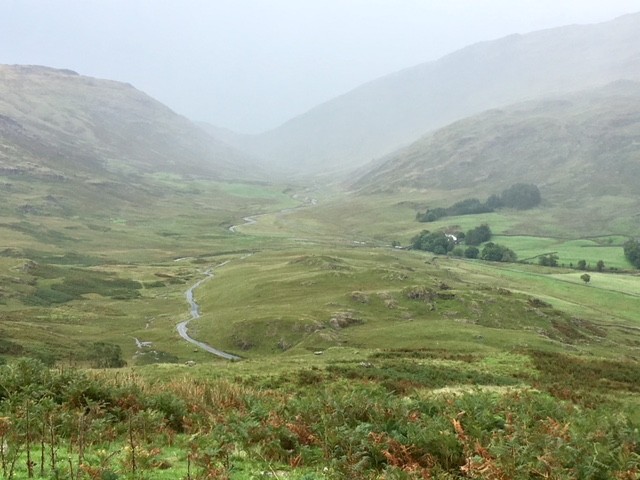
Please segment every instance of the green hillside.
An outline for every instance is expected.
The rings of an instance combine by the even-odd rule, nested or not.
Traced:
[[[2,67],[6,97],[0,101],[0,472],[2,478],[140,479],[425,479],[636,478],[640,470],[639,413],[640,278],[624,257],[621,243],[637,233],[637,85],[626,83],[552,102],[517,105],[457,123],[416,144],[416,158],[402,157],[363,176],[356,192],[324,184],[277,184],[259,180],[251,163],[132,87],[38,67]],[[544,201],[537,208],[445,217],[428,225],[434,231],[458,231],[489,223],[497,242],[511,246],[522,260],[551,252],[559,253],[560,266],[490,262],[404,249],[426,225],[416,221],[416,213],[470,196],[494,193],[515,179],[539,182]],[[572,263],[581,259],[590,273],[588,283]],[[234,355],[232,362],[210,353],[212,347]],[[532,166],[537,152],[545,161]],[[444,162],[439,171],[428,162]],[[432,174],[419,172],[428,163]]]
[[[51,186],[63,184],[63,190],[73,186],[78,196],[87,201],[92,194],[84,195],[90,189],[97,196],[116,201],[147,194],[154,186],[147,185],[145,175],[163,172],[181,175],[203,175],[214,179],[259,178],[260,174],[243,155],[207,134],[188,120],[128,84],[80,76],[74,72],[35,66],[15,66],[1,65],[0,70],[0,174],[6,179],[5,186],[28,178]]]
[[[596,25],[576,25],[505,37],[472,45],[440,58],[376,79],[318,106],[272,130],[253,137],[227,137],[239,146],[274,165],[281,166],[298,173],[347,171],[413,142],[422,135],[456,121],[489,109],[555,94],[563,94],[600,86],[622,79],[639,80],[640,14],[632,14]]]
[[[468,189],[480,192],[497,192],[517,182],[536,183],[544,193],[569,202],[587,197],[630,196],[640,194],[640,185],[635,180],[640,174],[640,84],[629,82],[617,82],[601,89],[491,110],[455,123],[423,137],[411,145],[383,159],[375,166],[362,174],[354,184],[356,188],[384,191],[402,188],[425,189]]]

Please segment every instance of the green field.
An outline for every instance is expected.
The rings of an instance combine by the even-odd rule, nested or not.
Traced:
[[[415,212],[447,200],[447,192],[357,195],[332,190],[262,184],[227,183],[158,173],[148,178],[161,192],[155,205],[134,209],[131,203],[114,214],[97,207],[90,215],[79,203],[70,205],[79,215],[7,215],[2,221],[5,236],[0,252],[4,283],[1,293],[3,334],[23,353],[36,352],[53,361],[67,359],[82,365],[84,352],[96,340],[119,345],[129,364],[151,361],[136,345],[135,338],[153,344],[162,358],[207,360],[208,355],[177,339],[174,325],[189,318],[184,292],[211,268],[228,261],[196,294],[203,316],[189,327],[196,338],[250,358],[265,355],[285,356],[349,344],[358,348],[385,348],[391,340],[393,347],[422,348],[434,341],[448,349],[515,348],[519,345],[552,345],[557,341],[540,313],[530,315],[527,297],[541,298],[563,315],[575,315],[589,322],[637,327],[637,277],[630,273],[620,245],[634,232],[598,231],[582,238],[570,229],[549,237],[544,231],[560,231],[563,225],[551,220],[561,216],[557,207],[543,207],[524,212],[511,211],[446,218],[430,224],[415,222]],[[534,266],[489,264],[392,249],[392,241],[406,245],[421,229],[463,231],[483,223],[491,225],[494,241],[506,245]],[[427,302],[428,306],[406,300],[406,289],[417,287],[438,291],[439,282],[449,286],[452,298]],[[590,285],[583,285],[578,271],[567,268],[584,259],[591,271],[599,259],[605,262],[604,272],[592,272]],[[556,253],[561,268],[535,267],[538,255]],[[586,342],[582,349],[606,354],[611,344],[599,340],[597,345]],[[340,315],[356,326],[343,329],[329,326]],[[498,287],[518,294],[518,301],[490,291]],[[12,195],[15,210],[26,198]],[[244,225],[246,215],[259,215],[254,223]],[[524,320],[515,326],[510,318]]]
[[[3,208],[0,254],[0,358],[9,365],[0,367],[0,442],[20,446],[0,459],[4,478],[28,478],[27,450],[37,474],[52,478],[246,479],[403,478],[634,478],[640,466],[637,436],[639,421],[640,276],[624,260],[621,244],[636,230],[583,228],[575,231],[558,207],[447,218],[426,225],[415,221],[416,211],[447,201],[447,192],[363,196],[293,185],[235,184],[157,174],[146,180],[160,191],[153,205],[141,203],[143,196],[107,209],[68,198],[67,213],[15,214],[27,200],[27,192],[14,196]],[[394,241],[406,246],[420,230],[464,230],[488,222],[497,242],[511,247],[525,263],[489,263],[390,247]],[[194,292],[201,316],[189,324],[190,336],[242,358],[239,362],[224,361],[179,338],[175,325],[190,318],[185,291],[212,273]],[[604,272],[591,271],[588,285],[570,265],[583,259],[593,268],[599,259],[605,262]],[[536,256],[554,252],[563,267],[539,267]],[[30,205],[48,201],[30,191]]]

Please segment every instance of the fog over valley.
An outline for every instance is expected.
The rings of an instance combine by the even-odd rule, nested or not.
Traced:
[[[290,0],[184,1],[178,5],[150,0],[94,2],[75,0],[40,1],[42,0],[4,1],[0,7],[0,64],[33,64],[70,69],[88,76],[128,82],[189,118],[242,133],[259,133],[273,128],[319,104],[381,76],[439,58],[474,43],[566,25],[600,23],[638,10],[634,0],[615,0],[607,2],[568,0],[522,0],[515,2],[501,0],[430,2],[419,0],[392,1],[340,0],[294,2]]]
[[[368,0],[289,1],[11,0],[0,3],[0,323],[0,478],[129,479],[445,480],[482,479],[637,479],[640,471],[640,18],[637,1],[455,0],[445,2]]]

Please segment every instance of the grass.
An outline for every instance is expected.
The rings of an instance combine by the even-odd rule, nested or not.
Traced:
[[[16,336],[27,325],[42,325],[23,344],[27,351],[50,350],[57,356],[72,342],[56,340],[71,335],[82,344],[101,337],[120,346],[129,362],[152,358],[203,359],[207,356],[176,340],[174,325],[188,316],[183,292],[212,266],[231,261],[195,293],[202,307],[203,317],[190,325],[190,331],[199,339],[249,357],[260,355],[287,355],[338,346],[384,348],[391,337],[398,347],[421,348],[431,343],[454,350],[507,350],[530,344],[540,348],[552,348],[558,334],[549,317],[530,309],[525,300],[531,295],[545,300],[556,309],[594,323],[636,323],[636,277],[593,273],[591,284],[585,287],[576,272],[512,265],[505,266],[441,259],[389,249],[392,239],[404,243],[423,228],[467,229],[487,221],[496,235],[495,240],[514,249],[522,259],[556,250],[563,264],[584,258],[592,265],[601,258],[607,267],[625,268],[620,243],[627,237],[604,232],[596,238],[572,239],[568,231],[557,237],[546,236],[560,210],[550,206],[526,212],[503,211],[479,216],[452,217],[429,225],[414,222],[415,212],[448,201],[450,192],[432,192],[428,199],[420,192],[370,196],[341,196],[331,189],[315,191],[260,184],[225,183],[158,173],[146,179],[160,187],[154,207],[162,216],[126,204],[116,215],[104,215],[99,208],[91,214],[76,205],[77,215],[29,215],[17,220],[10,215],[3,221],[10,234],[0,256],[9,286],[1,292],[7,333]],[[453,298],[416,303],[405,298],[404,289],[419,285],[438,292],[440,282],[451,286]],[[29,196],[31,200],[47,197],[25,184],[16,189],[15,206]],[[249,213],[262,213],[257,224],[240,226],[236,235],[227,228]],[[147,355],[135,347],[134,337],[151,343],[158,354]],[[516,292],[510,297],[484,287],[488,285]],[[304,198],[317,198],[318,206],[302,206]],[[606,349],[598,344],[579,348]],[[38,268],[24,270],[33,261]],[[347,328],[331,326],[344,321]]]
[[[183,358],[193,349],[176,341],[174,325],[187,315],[184,291],[206,262],[230,252],[245,253],[279,241],[252,235],[235,235],[227,228],[249,212],[286,208],[299,203],[281,188],[267,185],[228,186],[219,182],[159,175],[147,181],[155,182],[158,189],[154,204],[145,207],[142,196],[137,209],[134,204],[111,202],[116,216],[102,206],[99,188],[87,195],[80,187],[75,197],[63,196],[57,184],[47,184],[37,179],[30,183],[9,177],[14,195],[4,205],[6,216],[0,220],[4,234],[0,248],[0,275],[4,280],[0,289],[1,327],[8,337],[17,341],[27,354],[45,353],[59,359],[81,361],[85,345],[96,339],[104,339],[121,347],[124,355],[131,363],[136,361],[134,336],[153,343],[153,349]],[[39,214],[15,215],[21,204],[51,204],[47,197],[66,204],[64,211],[74,211],[72,216],[57,211],[43,211]]]
[[[424,348],[429,345],[453,351],[507,351],[523,347],[563,350],[567,346],[582,351],[594,350],[603,354],[620,340],[621,334],[611,325],[640,326],[637,307],[638,277],[593,273],[591,285],[585,286],[577,273],[558,274],[554,269],[515,265],[488,265],[477,262],[439,258],[432,263],[433,257],[415,253],[354,248],[315,249],[308,247],[300,251],[263,252],[241,260],[234,260],[217,271],[214,279],[195,292],[202,307],[202,316],[193,327],[198,338],[249,358],[283,352],[291,354],[319,350],[334,346],[348,346],[365,349],[385,348],[391,339],[397,348]],[[416,285],[427,290],[427,299],[412,300],[406,296]],[[532,307],[531,297],[550,303],[549,307]],[[612,329],[610,334],[597,328]]]
[[[640,337],[640,278],[623,259],[621,244],[639,233],[636,198],[627,194],[596,196],[587,191],[550,195],[538,209],[446,218],[429,224],[415,222],[415,213],[477,195],[470,189],[353,194],[335,187],[229,182],[163,172],[137,173],[122,159],[110,159],[111,171],[88,169],[62,181],[31,174],[0,176],[5,200],[0,207],[0,365],[0,408],[0,452],[5,439],[16,464],[15,478],[28,477],[27,449],[46,453],[35,462],[50,478],[235,478],[279,478],[312,480],[323,478],[636,478],[640,470],[638,376]],[[496,264],[391,248],[392,241],[406,245],[421,229],[464,231],[488,222],[497,241],[533,263]],[[214,276],[194,291],[202,313],[188,328],[194,338],[243,357],[238,363],[221,360],[178,338],[176,324],[191,317],[184,292],[213,269]],[[537,256],[555,251],[564,267],[550,268],[535,265]],[[585,259],[591,268],[589,285],[569,265]],[[598,259],[605,261],[605,272],[592,271]],[[127,368],[101,369],[125,359]],[[3,476],[8,478],[6,459],[0,459]],[[36,358],[53,369],[19,357]],[[243,224],[248,215],[258,222]]]
[[[110,215],[78,209],[76,215],[5,216],[6,243],[0,246],[0,364],[23,355],[74,369],[94,366],[96,344],[128,361],[128,368],[98,373],[101,384],[134,403],[112,413],[116,419],[125,412],[142,423],[134,428],[133,442],[124,428],[111,425],[108,417],[95,419],[114,436],[110,444],[95,440],[85,446],[83,461],[66,446],[80,438],[71,434],[57,452],[72,459],[59,469],[64,477],[85,468],[85,477],[114,474],[121,478],[291,478],[460,478],[461,466],[477,473],[489,468],[504,478],[525,478],[540,470],[539,458],[554,458],[552,471],[589,477],[594,460],[621,475],[634,475],[638,456],[628,440],[637,426],[637,349],[640,345],[640,277],[629,273],[593,272],[586,286],[576,270],[524,264],[493,264],[390,248],[393,239],[404,243],[423,228],[469,229],[486,220],[500,242],[514,249],[521,258],[555,251],[563,262],[584,258],[591,264],[602,258],[607,267],[625,268],[620,245],[626,237],[610,231],[580,238],[554,221],[556,211],[502,212],[475,217],[454,217],[430,225],[414,222],[415,211],[426,208],[420,194],[367,197],[332,197],[333,191],[298,191],[282,186],[229,184],[162,175],[152,178],[163,190],[154,206],[163,216],[129,205]],[[225,362],[179,339],[174,326],[190,317],[184,292],[214,268],[214,277],[194,291],[202,313],[188,328],[194,338],[243,357],[239,362]],[[174,400],[189,405],[183,426],[176,426],[168,413]],[[11,411],[16,402],[0,402],[0,415],[24,420],[24,406]],[[565,437],[564,425],[571,424],[572,451],[547,448]],[[229,231],[229,226],[254,213],[261,214],[256,223]],[[97,399],[110,395],[95,385],[81,395]],[[26,475],[24,452],[18,459],[16,479]],[[97,401],[107,411],[116,401],[107,397]],[[163,392],[174,399],[163,405],[154,397]],[[446,192],[434,192],[433,202],[446,200]],[[614,439],[604,444],[594,432]],[[137,449],[135,474],[131,445]],[[303,198],[318,198],[314,207]],[[60,404],[63,412],[77,407]],[[535,226],[544,217],[548,224]]]
[[[15,468],[15,478],[27,477],[27,450],[34,461],[33,470],[69,478],[147,478],[153,480],[169,478],[283,478],[301,480],[328,478],[469,478],[461,468],[476,469],[479,476],[488,469],[505,478],[529,478],[544,466],[559,479],[614,474],[622,478],[633,478],[640,464],[636,441],[638,422],[630,415],[637,406],[637,373],[636,362],[576,356],[565,352],[524,351],[513,353],[458,353],[436,349],[384,349],[369,352],[338,347],[327,350],[324,355],[288,356],[281,362],[228,362],[213,370],[210,365],[168,365],[88,373],[47,369],[34,362],[18,362],[0,369],[0,414],[0,434],[10,447],[1,468]]]

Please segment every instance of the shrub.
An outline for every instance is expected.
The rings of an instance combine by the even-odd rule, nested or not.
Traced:
[[[481,244],[490,240],[492,235],[489,225],[483,224],[468,231],[465,236],[465,244],[472,246],[476,246]]]
[[[157,411],[161,413],[169,426],[176,432],[182,432],[184,428],[184,418],[187,414],[187,408],[185,402],[174,394],[170,392],[164,392],[150,396],[145,402],[145,407]]]
[[[425,286],[414,286],[412,287],[408,287],[403,290],[403,294],[409,299],[414,300],[421,300],[427,302],[434,300],[436,296],[434,292],[429,288]]]
[[[543,266],[547,266],[554,267],[558,266],[558,256],[554,254],[549,254],[547,255],[543,255],[538,258],[538,261],[539,265]]]
[[[640,268],[640,242],[636,240],[631,239],[626,242],[623,247],[625,256],[630,263],[636,268]]]
[[[510,249],[504,246],[490,242],[485,245],[482,251],[481,255],[481,259],[489,261],[506,262],[515,262],[517,259],[517,255]]]
[[[91,362],[92,368],[119,368],[125,366],[126,364],[122,357],[122,352],[119,345],[103,342],[94,342],[91,346],[87,355],[88,358]]]
[[[465,250],[464,254],[466,258],[475,259],[479,257],[480,252],[478,248],[474,246],[470,246],[465,249]]]
[[[541,200],[541,195],[537,186],[532,184],[517,183],[502,192],[500,199],[503,206],[509,208],[513,208],[523,210],[532,208],[540,204]]]

